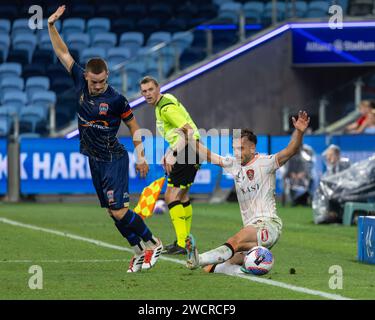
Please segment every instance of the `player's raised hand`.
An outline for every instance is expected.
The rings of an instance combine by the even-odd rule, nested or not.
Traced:
[[[62,5],[48,18],[48,24],[52,25],[61,17],[64,12],[66,8],[66,6],[64,5]]]
[[[146,177],[147,174],[149,170],[149,168],[148,164],[144,158],[142,161],[142,162],[136,164],[136,172],[139,173],[140,177],[142,178]]]
[[[292,118],[293,124],[295,128],[296,129],[304,133],[308,127],[309,126],[310,118],[307,113],[306,111],[299,111],[297,119],[296,120],[293,116]]]

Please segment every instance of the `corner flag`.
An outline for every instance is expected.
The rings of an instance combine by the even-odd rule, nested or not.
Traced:
[[[144,188],[140,197],[137,205],[134,209],[134,211],[144,219],[152,216],[153,214],[153,210],[162,188],[165,180],[165,177],[163,177],[158,179],[153,182],[148,186]]]

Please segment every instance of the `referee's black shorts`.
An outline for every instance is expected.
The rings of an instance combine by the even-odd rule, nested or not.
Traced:
[[[177,161],[174,165],[170,174],[168,177],[168,186],[173,187],[184,189],[190,187],[193,183],[198,170],[199,170],[201,161],[198,154],[196,153],[190,145],[187,145],[184,150],[177,154]]]

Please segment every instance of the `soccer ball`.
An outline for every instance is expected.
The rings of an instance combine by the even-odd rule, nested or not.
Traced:
[[[243,265],[241,269],[243,272],[256,275],[263,275],[268,273],[272,268],[274,263],[274,259],[271,251],[264,247],[260,246],[256,246],[247,252],[246,256],[245,256]]]
[[[153,213],[157,214],[161,214],[165,213],[168,209],[168,207],[165,201],[163,200],[157,200],[154,207]]]

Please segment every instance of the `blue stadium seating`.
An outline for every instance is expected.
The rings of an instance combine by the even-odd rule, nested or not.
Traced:
[[[83,49],[88,48],[90,45],[90,36],[86,33],[72,33],[68,35],[67,36],[66,41],[67,47],[68,45],[69,50],[77,50],[79,54],[81,53]]]
[[[188,67],[204,59],[206,55],[206,53],[201,49],[203,48],[195,47],[190,47],[185,50],[180,57],[180,63],[181,69],[187,68]]]
[[[119,44],[120,47],[125,47],[129,49],[131,53],[132,56],[135,55],[142,46],[144,42],[144,35],[140,32],[126,32],[122,34],[121,33]]]
[[[2,100],[2,104],[10,104],[18,106],[22,106],[27,104],[28,100],[26,93],[20,90],[19,91],[15,91],[5,92]]]
[[[64,93],[64,92],[68,90],[74,86],[73,80],[67,75],[64,77],[56,77],[52,78],[51,82],[51,86],[50,89],[58,94]]]
[[[295,16],[301,18],[305,17],[305,16],[307,12],[307,2],[303,1],[296,1],[295,4]],[[289,15],[289,17],[292,17],[292,10],[293,8],[292,3],[288,3],[287,7]]]
[[[8,34],[4,34],[0,33],[0,50],[2,53],[3,54],[1,58],[0,56],[0,59],[2,59],[2,61],[5,61],[7,57],[9,49],[10,43],[10,38]]]
[[[38,46],[39,49],[53,50],[52,44],[48,33],[45,33],[41,35],[39,39]]]
[[[265,5],[265,6],[262,17],[262,23],[265,25],[269,25],[272,21],[272,10],[273,12],[272,2],[267,2]],[[276,9],[277,7],[277,16],[276,14],[277,21],[281,21],[285,18],[286,6],[284,2],[277,2]]]
[[[12,43],[13,49],[20,50],[27,50],[28,52],[29,62],[31,62],[33,52],[37,44],[37,40],[36,36],[30,33],[18,33],[17,35],[13,37],[13,39]]]
[[[116,46],[117,42],[117,37],[115,33],[108,32],[104,32],[102,33],[94,34],[92,40],[91,46],[94,47],[99,47],[103,48],[107,51],[111,48]]]
[[[106,32],[110,32],[110,30],[111,24],[109,19],[107,18],[92,18],[87,21],[87,32],[90,36],[92,39],[95,34]]]
[[[8,62],[20,63],[21,65],[25,65],[29,63],[29,53],[27,50],[21,49],[13,49],[8,52],[7,61]]]
[[[161,20],[165,20],[172,16],[173,14],[172,10],[170,6],[164,3],[156,3],[152,5],[151,6],[149,10],[149,15],[154,18]]]
[[[4,33],[9,34],[11,29],[11,25],[10,20],[6,19],[0,19],[0,34]]]
[[[188,26],[187,19],[181,18],[177,18],[173,17],[165,23],[162,29],[171,33],[177,32],[188,29]]]
[[[34,31],[29,27],[29,19],[16,19],[15,21],[14,19],[12,26],[11,33],[13,37],[18,34],[21,33],[29,33]]]
[[[124,18],[115,19],[112,23],[111,27],[111,31],[116,33],[119,36],[124,33],[133,31],[137,31],[138,33],[138,30],[136,30],[136,20],[132,18],[128,17]]]
[[[131,4],[126,4],[124,7],[124,13],[125,17],[131,17],[136,20],[137,20],[141,19],[145,17],[147,12],[147,8],[145,4],[135,4],[129,3]]]
[[[42,127],[46,127],[47,113],[47,111],[45,107],[36,105],[29,105],[22,108],[21,107],[20,114],[20,131],[21,133],[30,132],[36,132],[36,128],[37,124],[42,122]]]
[[[329,3],[330,2],[324,1],[313,1],[308,4],[307,14],[306,12],[306,17],[313,18],[320,17],[324,17],[328,15]]]
[[[56,97],[56,93],[52,91],[40,90],[42,91],[37,91],[32,94],[31,99],[31,104],[43,106],[47,108],[51,105],[53,105],[55,104],[57,99]]]
[[[172,37],[171,33],[161,31],[163,32],[156,32],[152,33],[147,41],[147,45],[148,47],[152,47],[163,42],[170,42]]]
[[[71,8],[71,17],[75,17],[87,19],[94,17],[95,13],[95,9],[93,5],[87,4],[74,4]]]
[[[17,7],[16,7],[13,5],[0,5],[0,17],[5,17],[10,20],[13,20],[17,18],[18,14],[18,12]]]
[[[162,30],[161,29],[161,22],[159,19],[153,18],[146,18],[139,20],[136,25],[138,30],[144,34],[147,39],[151,33]]]
[[[246,2],[243,6],[244,13],[246,21],[246,23],[259,23],[261,22],[261,18],[264,8],[264,3],[259,1],[249,1],[251,2]]]
[[[42,76],[46,75],[46,65],[42,64],[37,64],[32,63],[25,66],[23,66],[22,75],[24,79],[28,79],[29,77],[38,76]]]
[[[20,77],[22,72],[22,68],[21,64],[17,63],[4,63],[0,65],[0,79],[7,77],[13,76]]]
[[[33,94],[38,91],[45,91],[49,90],[50,86],[50,81],[48,77],[36,76],[38,77],[31,77],[26,80],[25,90],[30,101]]]
[[[42,49],[36,49],[33,54],[32,61],[32,63],[49,65],[54,63],[56,57],[53,51],[52,50]]]
[[[0,97],[2,100],[6,92],[16,91],[19,92],[19,91],[23,91],[24,87],[24,82],[23,78],[17,77],[11,76],[13,77],[9,77],[3,78],[0,80]]]
[[[192,45],[193,39],[193,34],[189,31],[180,31],[182,32],[177,32],[172,35],[171,45],[175,48],[176,54],[181,55],[183,51],[187,48]]]
[[[242,4],[237,2],[225,2],[220,5],[220,7],[218,16],[218,20],[223,21],[228,23],[232,23],[237,24],[239,21],[239,15],[242,9]]]
[[[71,33],[83,33],[85,30],[85,20],[81,18],[70,18],[63,20],[62,27],[62,33],[64,38],[66,38],[67,35]]]
[[[117,4],[110,4],[104,3],[106,4],[98,4],[96,12],[96,16],[99,17],[107,18],[112,20],[117,18],[121,16],[121,6]]]
[[[86,64],[89,59],[95,57],[99,57],[105,59],[106,59],[106,52],[104,48],[100,47],[92,47],[84,49],[83,49],[80,55],[80,60],[79,58],[80,63],[85,64]]]
[[[0,116],[0,136],[8,136],[10,132],[10,122],[8,117],[6,116]],[[1,14],[1,9],[0,12]]]
[[[110,68],[113,66],[123,62],[131,58],[131,52],[128,48],[124,47],[117,47],[115,48],[110,48],[107,53],[107,61]]]

